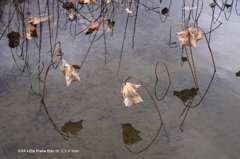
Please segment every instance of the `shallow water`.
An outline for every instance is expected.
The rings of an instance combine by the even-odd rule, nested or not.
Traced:
[[[168,44],[170,36],[170,26],[177,24],[182,24],[182,15],[188,16],[189,10],[183,10],[182,1],[172,2],[166,21],[162,22],[159,14],[146,8],[139,4],[139,11],[135,9],[137,5],[127,6],[115,4],[114,14],[111,14],[112,6],[108,4],[109,9],[104,19],[114,16],[115,25],[111,32],[107,31],[104,38],[100,28],[96,38],[100,37],[91,47],[87,55],[90,44],[89,39],[94,39],[94,33],[90,36],[82,33],[75,37],[70,35],[70,26],[73,33],[76,25],[76,34],[81,30],[82,22],[66,23],[67,29],[57,29],[57,25],[63,27],[66,22],[66,10],[62,9],[62,3],[50,2],[49,7],[49,20],[37,24],[38,38],[29,40],[23,44],[25,37],[21,39],[20,46],[12,49],[16,62],[15,64],[8,42],[7,33],[18,30],[16,24],[20,24],[20,34],[22,27],[22,22],[15,13],[8,29],[4,33],[8,20],[9,8],[12,16],[15,7],[9,3],[1,4],[2,11],[0,32],[2,36],[0,43],[1,48],[0,55],[0,95],[1,105],[0,109],[1,131],[2,132],[0,158],[92,158],[96,159],[117,158],[145,159],[150,158],[199,158],[210,159],[214,158],[225,159],[240,158],[239,101],[240,90],[239,82],[240,78],[234,74],[240,70],[240,64],[238,60],[240,46],[238,45],[240,32],[238,28],[240,24],[235,5],[237,1],[233,1],[233,5],[230,19],[226,20],[223,11],[217,19],[223,23],[210,34],[210,45],[216,65],[216,73],[211,82],[214,71],[210,54],[205,39],[198,41],[197,46],[192,48],[199,86],[200,88],[192,104],[194,106],[203,98],[200,104],[194,108],[190,108],[182,126],[183,132],[179,129],[184,117],[179,118],[185,106],[181,100],[172,94],[176,91],[195,87],[193,79],[187,62],[181,63],[182,46],[170,48]],[[55,40],[60,41],[64,59],[71,64],[81,66],[80,73],[81,82],[73,82],[67,88],[65,78],[59,67],[56,69],[50,68],[46,81],[47,91],[43,105],[40,97],[31,90],[31,78],[34,91],[40,94],[44,86],[37,76],[40,69],[33,73],[39,62],[43,61],[44,69],[40,76],[42,81],[51,58],[49,51]],[[138,76],[151,92],[160,110],[164,126],[150,147],[146,148],[154,139],[160,127],[160,120],[156,109],[146,90],[141,86],[138,91],[144,102],[129,108],[124,105],[121,90],[121,86],[128,76]],[[160,60],[164,61],[168,67],[172,83],[166,95],[161,101],[157,101],[154,95],[155,78],[155,65]],[[143,139],[134,144],[125,147],[123,140],[122,124],[129,123],[137,130],[141,132],[138,135]],[[169,82],[164,66],[160,63],[157,69],[159,81],[156,88],[159,98],[165,94]],[[82,120],[83,129],[78,132],[76,137],[65,139],[67,134],[61,131],[61,127],[70,120],[76,122]],[[197,24],[208,33],[211,23],[211,15],[202,13]],[[156,1],[140,2],[150,8],[161,7],[154,10],[160,12],[165,7],[169,7],[170,1],[162,2]],[[24,63],[26,51],[28,45],[30,74],[26,68],[23,73],[18,69],[16,63],[22,68]],[[207,5],[213,1],[199,0],[193,6],[204,3],[202,10],[212,13],[212,9]],[[25,2],[25,5],[29,4],[31,15],[38,15],[37,2]],[[182,29],[178,26],[172,29],[172,42],[179,43],[176,34]],[[40,1],[40,14],[47,13],[47,2]],[[24,50],[24,60],[16,56],[15,52],[21,55],[21,46]],[[129,17],[124,8],[129,7],[133,12]],[[141,84],[135,79],[129,79],[131,83]],[[219,10],[217,6],[214,15],[218,17]],[[85,10],[82,14],[92,20]],[[55,56],[53,61],[59,61],[60,57]],[[99,10],[92,13],[97,17]],[[135,155],[129,151],[136,152],[143,151]],[[117,76],[120,58],[121,62],[118,75]],[[41,44],[40,51],[36,48]],[[68,136],[74,136],[69,131]],[[161,15],[162,20],[166,17]],[[79,14],[78,20],[82,18]],[[28,17],[25,11],[24,16]],[[190,19],[190,24],[194,23]],[[38,150],[47,150],[42,152]]]

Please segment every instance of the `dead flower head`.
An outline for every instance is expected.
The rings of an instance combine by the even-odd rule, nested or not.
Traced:
[[[129,107],[133,105],[135,105],[141,102],[143,102],[142,98],[139,95],[136,91],[137,91],[137,90],[141,85],[132,84],[132,83],[127,82],[122,84],[121,92],[123,95],[124,100],[123,103],[125,103],[126,106]]]

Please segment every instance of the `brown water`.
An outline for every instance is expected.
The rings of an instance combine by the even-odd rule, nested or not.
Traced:
[[[27,18],[27,11],[31,12],[31,16],[41,14],[48,14],[50,19],[37,24],[38,38],[33,38],[26,43],[25,38],[21,38],[19,46],[12,49],[16,62],[15,64],[8,42],[7,34],[14,31],[22,34],[23,22],[13,3],[9,2],[5,4],[1,1],[1,16],[0,31],[2,37],[0,41],[1,50],[0,55],[0,95],[1,105],[0,109],[1,131],[1,145],[0,158],[67,158],[118,159],[174,158],[231,159],[240,157],[239,101],[240,90],[239,82],[240,78],[235,75],[240,70],[239,55],[239,32],[240,23],[236,10],[240,10],[240,2],[233,1],[232,10],[228,21],[222,11],[219,17],[219,7],[215,7],[215,15],[222,24],[210,34],[210,45],[216,65],[216,73],[211,82],[214,71],[210,53],[205,39],[199,41],[193,49],[194,60],[200,89],[194,99],[192,106],[196,105],[202,99],[201,103],[196,107],[189,109],[182,127],[183,133],[179,128],[184,118],[184,115],[180,118],[185,106],[179,98],[173,95],[175,91],[179,91],[195,87],[193,79],[187,62],[181,63],[182,46],[170,48],[168,44],[170,36],[170,26],[177,24],[183,24],[182,19],[188,17],[189,10],[183,10],[183,1],[172,2],[168,0],[161,3],[157,1],[140,1],[137,12],[137,2],[130,7],[128,2],[121,5],[118,2],[114,3],[114,11],[112,4],[108,3],[108,10],[103,19],[111,18],[116,23],[111,31],[106,31],[104,35],[100,27],[95,39],[100,38],[91,45],[88,55],[88,50],[95,33],[86,36],[84,32],[74,37],[69,33],[74,31],[76,26],[76,34],[90,23],[84,24],[83,16],[92,21],[91,14],[87,9],[87,4],[81,10],[79,4],[75,4],[81,14],[77,16],[77,22],[67,23],[65,29],[61,29],[65,24],[67,11],[62,8],[62,2],[50,1],[49,5],[45,1],[40,1],[40,6],[34,1],[27,1],[18,5],[19,10],[24,11],[23,16]],[[67,87],[65,77],[59,68],[50,68],[46,81],[47,91],[43,105],[40,97],[31,90],[31,78],[34,92],[40,93],[44,86],[37,76],[39,69],[34,73],[39,62],[43,61],[44,69],[39,78],[44,81],[44,76],[51,59],[49,51],[56,41],[60,41],[64,59],[71,64],[81,66],[80,73],[81,82],[73,82]],[[121,86],[128,76],[138,76],[148,88],[157,102],[164,125],[152,145],[145,149],[154,139],[160,127],[160,120],[156,109],[146,90],[141,86],[138,91],[144,102],[129,108],[124,105],[121,90]],[[155,78],[155,65],[160,60],[164,61],[168,67],[172,83],[166,95],[161,101],[157,101],[154,95]],[[122,124],[129,123],[141,133],[137,134],[143,139],[134,144],[125,147],[123,140]],[[168,84],[168,78],[164,66],[160,63],[157,69],[159,81],[156,88],[159,98],[165,94]],[[197,24],[206,32],[210,31],[211,21],[211,15],[202,12]],[[70,121],[75,122],[82,120],[82,129],[74,125],[76,136],[68,132],[69,138],[60,128]],[[212,13],[212,9],[209,6],[210,0],[199,1],[192,3],[198,8],[193,10],[193,18],[199,12],[202,4],[202,10]],[[23,73],[18,69],[17,65],[22,69],[24,65],[26,54],[26,47],[29,53],[29,63],[31,75],[26,68]],[[179,44],[176,34],[182,29],[178,26],[172,29],[172,42]],[[169,14],[164,23],[165,16],[157,14],[165,7],[169,8],[171,4]],[[100,7],[95,6],[95,10],[91,12],[95,18],[99,15]],[[128,15],[124,8],[128,7],[133,13]],[[140,84],[136,79],[129,79],[130,82]],[[21,55],[22,47],[24,56],[18,58],[16,54]],[[60,57],[55,56],[53,61],[59,61]],[[135,155],[129,151],[136,152],[143,151]],[[118,73],[119,62],[121,58],[120,68]],[[194,22],[191,18],[189,25]],[[155,7],[154,11],[148,9]],[[12,15],[12,21],[8,22]],[[41,45],[40,50],[36,47]],[[213,28],[219,24],[215,23]],[[221,7],[222,2],[218,2]],[[226,11],[226,15],[230,14]]]

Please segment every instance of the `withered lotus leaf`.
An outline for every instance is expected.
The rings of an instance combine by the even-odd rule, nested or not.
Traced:
[[[198,41],[202,39],[201,32],[197,32],[199,31],[192,29],[194,28],[187,28],[187,29],[181,32],[177,33],[178,38],[180,43],[180,45],[189,46],[194,46],[196,47],[197,40]]]
[[[61,67],[60,68],[64,75],[65,75],[66,79],[67,86],[69,86],[72,81],[80,81],[80,78],[79,73],[76,72],[74,67],[73,67],[69,64],[63,59],[62,62],[63,62]]]
[[[123,136],[123,141],[125,145],[131,145],[141,140],[143,139],[137,134],[141,132],[137,130],[131,125],[132,124],[127,123],[126,124],[122,124]]]
[[[141,102],[143,102],[142,98],[139,95],[136,91],[137,91],[137,90],[141,85],[132,84],[132,83],[127,82],[122,84],[121,92],[123,95],[124,100],[123,103],[128,107],[133,106],[131,105],[135,105]]]
[[[81,129],[83,129],[83,128],[82,124],[83,120],[81,120],[77,122],[73,122],[70,120],[66,123],[65,124],[65,125],[61,127],[61,131],[65,133],[71,132],[70,133],[75,136],[76,136]]]

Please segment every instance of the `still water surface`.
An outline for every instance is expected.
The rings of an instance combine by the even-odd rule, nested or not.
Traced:
[[[100,27],[97,33],[85,35],[86,31],[78,33],[87,26],[99,16],[101,7],[89,4],[80,9],[81,5],[74,3],[78,11],[77,20],[71,23],[67,19],[68,11],[62,8],[62,2],[52,1],[38,1],[28,1],[15,5],[11,2],[1,2],[0,78],[1,122],[1,145],[0,158],[43,158],[124,159],[128,158],[133,159],[159,158],[170,159],[196,158],[209,159],[231,159],[240,157],[240,114],[240,87],[239,83],[240,77],[235,75],[240,69],[239,57],[240,44],[239,46],[240,26],[238,12],[240,8],[238,0],[223,3],[229,4],[233,3],[231,7],[221,12],[219,8],[215,6],[214,15],[222,24],[218,27],[219,22],[212,24],[212,28],[217,27],[214,31],[207,35],[214,58],[216,67],[215,76],[211,56],[205,38],[197,42],[197,47],[192,47],[199,89],[192,103],[192,107],[200,102],[199,106],[188,109],[180,99],[173,92],[195,87],[193,78],[187,62],[181,63],[181,56],[186,56],[179,44],[176,33],[182,31],[180,26],[172,27],[171,42],[178,42],[169,46],[170,32],[170,26],[177,24],[183,24],[184,20],[190,15],[189,25],[194,24],[194,20],[201,10],[213,14],[213,9],[208,5],[213,2],[209,0],[187,2],[167,0],[161,3],[157,1],[143,1],[139,3],[108,3],[100,19],[110,19],[115,22],[114,28],[105,30]],[[40,96],[33,93],[41,94],[46,70],[51,60],[50,51],[56,41],[61,41],[61,49],[64,54],[62,58],[71,64],[81,66],[80,73],[81,82],[72,82],[68,88],[66,84],[65,77],[59,68],[61,64],[55,69],[51,67],[48,72],[46,82],[47,92],[43,104]],[[160,110],[164,126],[156,138],[161,123],[154,104],[144,87],[140,87],[138,91],[144,102],[129,108],[124,105],[121,90],[121,86],[128,76],[138,76],[151,92]],[[155,71],[155,65],[160,60],[164,61],[168,67],[172,82],[166,95],[162,100],[158,101],[154,95],[154,87],[156,82]],[[27,40],[23,36],[23,24],[27,25],[27,21],[23,20],[15,8],[18,8],[26,20],[30,11],[30,16],[45,14],[49,16],[47,20],[37,24],[38,37]],[[164,65],[160,63],[157,68],[157,72],[159,80],[156,89],[158,97],[161,98],[166,92],[169,81]],[[136,129],[141,140],[131,145],[124,146],[122,124],[131,124]],[[211,31],[211,15],[202,12],[196,24],[206,32]],[[8,45],[9,41],[6,35],[12,31],[19,32],[21,36],[20,44],[16,47],[11,49]],[[68,134],[63,131],[69,121],[78,122]],[[28,66],[22,73],[18,68],[23,69],[26,57],[28,51]],[[182,127],[183,133],[179,128],[184,118],[184,114],[179,118],[185,108],[186,117]],[[165,6],[169,8],[168,15],[159,14]],[[189,4],[195,7],[191,10],[181,9]],[[54,56],[53,61],[60,61],[62,57]],[[140,84],[136,79],[130,79],[129,82]],[[127,14],[126,8],[130,9],[133,13]],[[39,62],[42,61],[43,65],[36,69]],[[146,148],[154,139],[154,141],[146,150]],[[98,4],[105,5],[98,0]],[[96,41],[91,45],[92,39]],[[222,2],[217,2],[223,7]],[[83,128],[79,127],[81,122]],[[107,21],[103,25],[107,26]],[[132,153],[142,151],[136,154]]]

